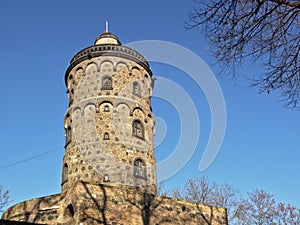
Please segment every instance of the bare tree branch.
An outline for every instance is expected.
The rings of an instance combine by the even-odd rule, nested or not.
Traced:
[[[0,184],[0,212],[3,212],[4,207],[6,207],[10,202],[9,196],[9,192],[8,190],[4,190],[4,189]]]
[[[211,50],[215,56],[221,67],[221,72],[236,77],[237,73],[237,69],[253,62],[263,65],[265,69],[261,74],[250,74],[253,86],[257,87],[260,93],[275,90],[280,92],[285,106],[293,108],[299,108],[300,92],[300,67],[299,63],[300,41],[300,2],[297,0],[211,0],[204,1],[200,0],[195,0],[196,6],[189,15],[189,19],[186,23],[186,29],[202,29],[208,40],[212,46]]]

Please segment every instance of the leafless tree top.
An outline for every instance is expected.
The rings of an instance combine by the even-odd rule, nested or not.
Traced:
[[[264,66],[265,70],[260,74],[253,74],[253,85],[258,87],[260,92],[269,92],[273,90],[280,90],[285,106],[293,108],[299,108],[300,92],[300,69],[299,62],[300,40],[299,30],[300,24],[300,0],[208,0],[204,1],[200,0],[195,0],[196,6],[190,14],[186,26],[189,29],[202,29],[212,46],[212,50],[222,68],[222,72],[231,73],[235,78],[237,68],[249,62],[259,62]]]

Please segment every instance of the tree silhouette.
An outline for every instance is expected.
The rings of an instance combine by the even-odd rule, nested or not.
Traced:
[[[296,0],[209,0],[205,1],[199,0],[195,0],[197,6],[189,14],[189,18],[186,22],[186,29],[202,29],[211,45],[211,49],[222,69],[222,72],[236,76],[238,68],[250,62],[257,62],[263,65],[265,69],[261,74],[251,74],[251,85],[257,87],[260,93],[275,90],[279,91],[285,106],[293,108],[299,108],[300,92],[300,67],[299,63],[300,41],[300,2]]]

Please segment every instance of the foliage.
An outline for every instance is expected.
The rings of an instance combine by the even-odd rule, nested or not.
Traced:
[[[300,93],[300,67],[299,63],[300,43],[300,4],[299,0],[208,0],[195,0],[196,6],[193,11],[189,13],[189,18],[186,24],[186,29],[202,29],[208,40],[212,46],[212,51],[221,66],[223,72],[232,74],[235,78],[238,68],[249,62],[259,62],[264,66],[265,70],[262,74],[254,74],[252,80],[252,85],[258,87],[260,93],[265,92],[269,93],[272,90],[279,90],[286,106],[294,108],[299,108]]]

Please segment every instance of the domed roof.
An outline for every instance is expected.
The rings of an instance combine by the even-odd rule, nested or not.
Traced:
[[[113,34],[109,32],[105,31],[105,32],[98,36],[94,44],[95,45],[110,44],[117,45],[121,45],[121,43],[116,35]]]

